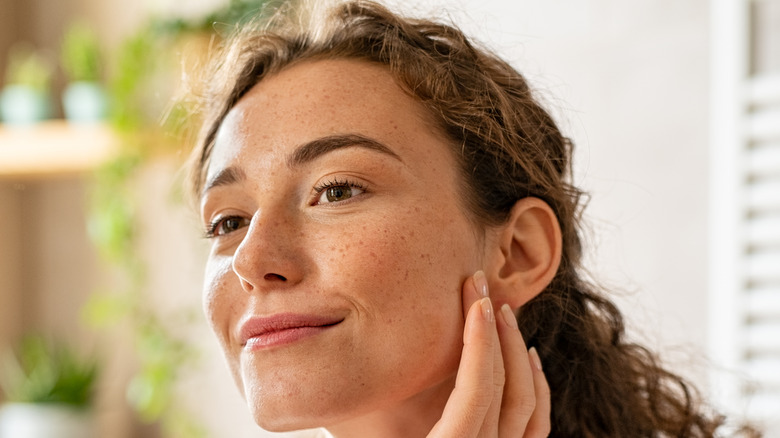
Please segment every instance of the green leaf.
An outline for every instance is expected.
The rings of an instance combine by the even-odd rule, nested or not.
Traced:
[[[64,71],[71,81],[82,81],[99,82],[102,69],[102,59],[100,46],[98,36],[89,25],[83,22],[76,22],[70,25],[63,37],[63,42],[61,48],[61,63]]]
[[[93,360],[79,359],[73,351],[65,345],[49,341],[39,336],[28,336],[23,340],[16,353],[8,351],[3,355],[0,383],[9,401],[31,403],[59,403],[72,405],[78,407],[87,407],[92,401],[94,386],[97,379],[97,363]]]

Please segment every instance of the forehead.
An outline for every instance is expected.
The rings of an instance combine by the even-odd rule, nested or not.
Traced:
[[[385,66],[358,60],[320,60],[302,62],[264,79],[254,86],[225,117],[218,132],[208,171],[208,176],[236,162],[250,159],[246,154],[251,151],[254,156],[261,150],[266,160],[289,152],[292,147],[314,139],[336,134],[356,133],[366,135],[388,145],[399,155],[412,155],[415,160],[434,159],[431,154],[450,153],[431,147],[433,143],[445,144],[444,136],[428,110],[418,101],[404,92],[397,84]]]

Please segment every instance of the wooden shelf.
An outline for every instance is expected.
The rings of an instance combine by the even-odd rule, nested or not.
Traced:
[[[103,124],[85,125],[71,124],[62,120],[52,120],[29,126],[0,126],[0,178],[37,177],[79,173],[89,171],[112,156],[117,147],[118,141],[111,129]]]

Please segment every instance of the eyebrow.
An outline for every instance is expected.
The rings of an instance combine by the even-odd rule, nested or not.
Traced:
[[[287,163],[288,167],[296,167],[310,162],[318,158],[323,155],[336,150],[349,147],[361,147],[379,152],[385,154],[403,162],[397,154],[385,145],[378,141],[362,135],[356,134],[343,134],[341,135],[333,135],[319,138],[303,144],[297,148],[288,158]]]
[[[403,162],[399,155],[380,142],[365,136],[357,134],[343,134],[323,137],[307,142],[297,147],[287,158],[287,167],[298,167],[313,161],[330,152],[340,149],[351,147],[360,147],[379,152],[385,154]],[[246,174],[240,167],[230,166],[221,170],[212,178],[207,181],[201,195],[216,187],[239,183],[246,179]]]
[[[221,170],[212,178],[207,181],[202,192],[203,195],[213,188],[238,183],[246,179],[246,175],[244,171],[237,167],[231,166]]]

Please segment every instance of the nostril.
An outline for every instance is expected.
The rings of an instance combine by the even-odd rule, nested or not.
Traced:
[[[280,281],[287,281],[287,280],[284,276],[277,274],[273,273],[269,273],[264,276],[264,279],[267,281],[279,280]]]

